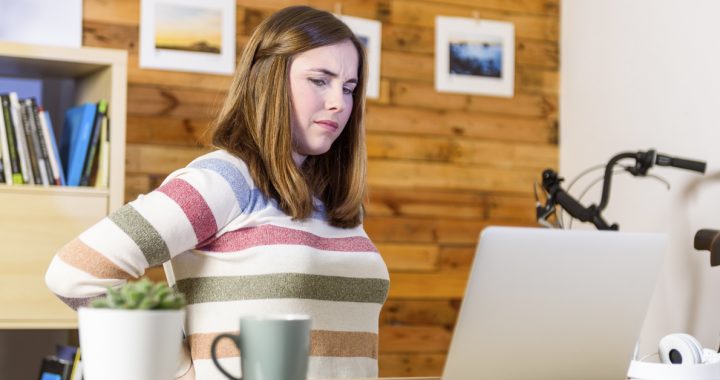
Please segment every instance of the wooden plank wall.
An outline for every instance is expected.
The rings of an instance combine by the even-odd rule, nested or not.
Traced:
[[[344,0],[341,7],[344,14],[380,20],[383,24],[381,83],[381,98],[368,104],[367,117],[370,195],[365,228],[383,254],[391,272],[391,295],[382,313],[380,335],[380,372],[382,376],[429,376],[441,374],[478,235],[486,225],[534,225],[533,182],[544,168],[557,166],[558,156],[557,136],[559,0]],[[83,44],[129,50],[126,200],[157,186],[168,173],[205,151],[203,132],[221,105],[230,77],[138,69],[139,0],[84,0]],[[515,96],[510,99],[434,92],[434,19],[436,15],[472,17],[475,11],[482,18],[514,22],[516,34],[516,63]],[[253,28],[273,11],[297,2],[289,0],[237,0],[237,47],[239,53]],[[311,0],[305,4],[332,11],[337,8],[334,0]]]

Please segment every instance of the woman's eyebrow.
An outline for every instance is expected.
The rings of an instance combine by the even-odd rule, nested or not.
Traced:
[[[313,71],[321,73],[329,76],[334,78],[338,77],[338,74],[326,69],[318,68],[313,68],[315,69],[311,69],[308,71]],[[357,83],[358,81],[357,79],[353,78],[348,80],[344,83]]]

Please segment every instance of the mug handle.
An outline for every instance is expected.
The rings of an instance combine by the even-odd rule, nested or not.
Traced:
[[[217,360],[216,353],[216,347],[219,342],[222,338],[228,338],[232,340],[238,347],[240,342],[238,342],[239,336],[227,333],[223,333],[215,337],[211,345],[211,355],[214,365],[218,368],[220,372],[228,378],[234,380],[242,380],[242,378],[237,378],[228,373],[220,364]]]

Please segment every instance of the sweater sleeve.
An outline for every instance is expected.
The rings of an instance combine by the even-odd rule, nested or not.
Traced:
[[[220,230],[231,222],[246,215],[253,196],[252,183],[245,164],[221,150],[198,158],[186,167],[171,174],[159,188],[125,205],[86,230],[59,250],[53,258],[45,276],[46,284],[63,302],[76,309],[87,304],[93,299],[104,295],[108,286],[120,286],[129,279],[141,277],[147,268],[160,265],[181,253],[194,248],[215,237]]]

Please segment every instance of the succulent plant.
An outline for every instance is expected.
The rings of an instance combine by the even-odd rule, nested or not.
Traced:
[[[180,309],[185,306],[186,302],[185,296],[181,293],[175,291],[162,282],[154,283],[146,278],[136,282],[129,282],[117,289],[108,286],[106,297],[94,300],[89,307],[96,308],[125,309],[152,310],[171,310]]]

